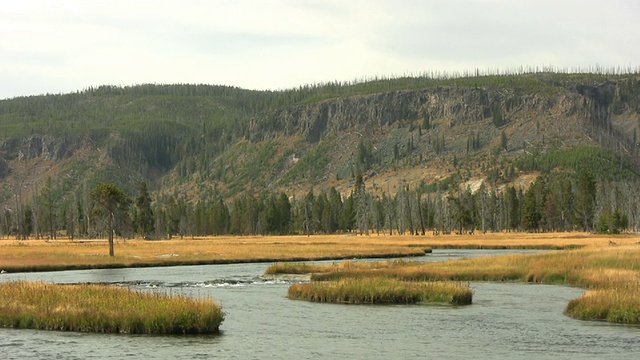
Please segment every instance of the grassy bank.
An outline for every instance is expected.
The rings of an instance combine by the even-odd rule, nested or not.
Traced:
[[[217,333],[224,316],[219,306],[210,300],[197,300],[181,296],[174,297],[133,291],[128,289],[109,286],[89,285],[61,285],[25,282],[0,282],[0,326],[4,327],[70,331],[139,334],[208,334]]]
[[[266,271],[270,273],[299,272],[310,270],[313,274],[311,279],[315,281],[338,281],[348,279],[384,278],[405,281],[517,281],[578,286],[591,290],[568,306],[566,313],[570,316],[582,319],[603,320],[621,323],[640,323],[640,261],[640,245],[628,245],[626,246],[594,246],[581,249],[531,255],[518,255],[482,258],[432,263],[426,263],[406,261],[368,262],[347,262],[310,268],[303,264],[274,265]]]
[[[590,291],[581,297],[570,302],[565,311],[565,314],[574,318],[586,320],[602,320],[614,323],[631,324],[636,324],[640,323],[640,292],[638,287],[626,289],[609,289]]]
[[[193,239],[178,239],[159,241],[129,240],[116,242],[115,257],[108,257],[108,246],[106,241],[89,241],[85,242],[57,241],[48,242],[31,240],[27,241],[0,240],[0,269],[9,272],[51,271],[78,269],[189,265],[220,264],[257,262],[292,261],[362,258],[402,257],[423,255],[430,249],[419,242],[403,239],[378,241],[378,237],[334,236],[317,236],[307,237],[283,236],[281,237],[228,237]]]
[[[550,234],[501,234],[490,234],[434,236],[386,236],[382,235],[360,236],[327,235],[305,236],[239,237],[221,237],[156,241],[133,240],[116,242],[115,257],[109,257],[107,241],[54,241],[32,240],[26,241],[0,240],[0,270],[11,272],[42,271],[77,269],[217,264],[252,262],[294,261],[336,259],[417,256],[433,248],[488,248],[501,249],[516,248],[561,249],[595,245],[607,245],[611,237],[578,233]],[[630,244],[637,241],[637,237],[619,236],[614,240],[620,244]]]
[[[404,304],[427,303],[445,303],[457,305],[466,305],[472,303],[472,290],[467,286],[459,284],[440,282],[410,282],[381,278],[369,278],[362,280],[349,279],[332,282],[317,282],[306,284],[293,285],[289,288],[288,297],[292,299],[319,302],[360,304]]]

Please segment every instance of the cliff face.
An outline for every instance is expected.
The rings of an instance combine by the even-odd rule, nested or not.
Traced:
[[[568,92],[555,94],[551,96],[536,94],[520,94],[515,91],[503,91],[480,89],[470,89],[437,88],[417,91],[402,91],[328,100],[322,102],[279,111],[269,115],[271,122],[259,117],[253,120],[251,128],[253,140],[263,140],[272,136],[274,128],[290,136],[299,133],[311,143],[316,143],[326,136],[333,136],[349,129],[374,126],[379,127],[392,126],[398,122],[422,120],[433,121],[444,121],[448,127],[470,124],[490,118],[498,111],[505,115],[521,112],[541,115],[549,112],[561,117],[571,117],[583,111],[582,106],[582,94]]]
[[[20,140],[11,138],[0,143],[0,152],[5,160],[27,160],[39,158],[57,162],[72,156],[72,152],[67,143],[67,140],[63,138],[56,138],[52,136],[42,135],[31,135]]]
[[[565,123],[564,131],[581,125],[589,136],[596,136],[605,146],[612,138],[626,143],[632,140],[629,124],[620,125],[637,114],[639,80],[627,80],[620,83],[611,81],[600,84],[579,86],[542,93],[526,93],[517,89],[499,90],[476,88],[437,88],[422,90],[393,92],[333,99],[283,110],[253,119],[250,128],[252,141],[260,141],[273,138],[283,133],[287,136],[300,135],[310,143],[315,144],[327,137],[336,136],[343,132],[355,129],[383,128],[405,123],[419,121],[422,126],[444,125],[443,131],[448,127],[450,135],[454,136],[456,127],[476,124],[484,120],[492,120],[496,127],[511,126],[534,119],[539,125],[552,121],[546,128],[554,128]],[[561,127],[554,136],[563,136]],[[507,132],[516,132],[514,128]]]

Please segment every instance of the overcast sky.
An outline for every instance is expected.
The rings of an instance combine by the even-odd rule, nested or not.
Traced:
[[[640,63],[640,1],[632,0],[465,0],[369,0],[303,1],[239,0],[104,0],[7,0],[0,3],[0,98],[47,93],[65,93],[103,84],[128,85],[143,83],[200,83],[230,85],[252,89],[283,89],[311,83],[360,79],[375,76],[397,76],[433,71],[455,71],[551,65],[566,68],[601,66],[637,67]]]

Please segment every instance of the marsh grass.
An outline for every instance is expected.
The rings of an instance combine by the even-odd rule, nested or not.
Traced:
[[[572,300],[568,305],[565,311],[565,314],[574,318],[586,320],[602,320],[614,323],[632,324],[636,324],[640,323],[640,292],[638,288],[628,289],[613,289],[596,290],[588,292],[580,298]]]
[[[137,292],[126,288],[98,285],[62,285],[28,282],[0,282],[0,326],[5,327],[87,332],[139,334],[216,334],[224,318],[221,308],[211,300],[198,300],[185,297]]]
[[[269,275],[280,274],[315,274],[317,280],[324,280],[316,274],[329,273],[337,273],[354,274],[358,271],[365,271],[368,275],[370,270],[377,270],[409,266],[411,265],[422,264],[422,262],[412,262],[400,260],[373,262],[359,262],[348,260],[341,262],[335,262],[330,265],[316,265],[305,263],[277,263],[270,266],[266,269],[265,274]]]
[[[515,248],[562,249],[593,245],[607,245],[611,237],[581,233],[543,234],[497,234],[437,236],[430,235],[424,236],[354,236],[332,235],[298,236],[266,236],[190,238],[156,241],[132,240],[116,242],[115,257],[109,257],[107,241],[54,241],[30,240],[26,241],[0,240],[0,269],[10,272],[47,271],[74,269],[109,268],[214,264],[249,262],[301,261],[310,260],[419,256],[433,248],[489,248],[498,249]],[[637,241],[637,237],[620,235],[615,238],[617,244],[630,244]]]
[[[468,286],[446,282],[409,282],[383,278],[370,278],[361,280],[355,279],[346,279],[338,281],[318,282],[294,285],[289,288],[288,297],[292,299],[320,302],[360,304],[405,304],[428,303],[446,303],[456,305],[464,305],[471,304],[473,292]]]
[[[193,239],[179,239],[160,241],[133,240],[116,242],[115,257],[108,257],[108,245],[103,241],[79,242],[62,241],[60,242],[0,240],[0,269],[10,272],[49,271],[75,269],[108,268],[217,264],[252,262],[294,261],[360,258],[372,258],[418,256],[424,255],[426,246],[418,247],[406,245],[410,242],[403,239],[386,239],[382,241],[375,237],[313,236],[315,237],[228,237]]]
[[[593,246],[582,249],[560,251],[541,254],[492,257],[428,263],[408,261],[376,262],[347,262],[314,268],[311,279],[318,282],[331,281],[378,279],[383,278],[402,281],[515,281],[576,286],[591,290],[582,297],[571,302],[565,314],[576,318],[640,324],[640,260],[640,245],[628,245],[626,246]],[[284,266],[273,270],[284,271]]]

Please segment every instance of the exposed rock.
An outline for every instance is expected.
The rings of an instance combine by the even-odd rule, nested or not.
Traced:
[[[21,160],[25,160],[37,158],[42,158],[45,160],[59,161],[72,155],[67,145],[67,141],[63,138],[55,138],[51,136],[30,135],[20,140],[11,138],[3,140],[0,144],[0,155],[6,160],[11,160],[16,159]]]
[[[480,88],[436,88],[422,90],[394,92],[332,99],[321,102],[278,111],[269,115],[269,122],[262,118],[255,118],[251,125],[251,138],[256,141],[272,138],[274,129],[284,131],[287,137],[299,132],[311,143],[316,143],[326,136],[330,136],[358,126],[388,126],[400,121],[415,121],[428,117],[432,120],[445,120],[449,127],[477,122],[490,117],[497,108],[505,112],[511,112],[527,110],[536,113],[554,112],[563,117],[569,117],[578,112],[582,103],[580,95],[575,93],[549,96],[537,94],[520,94],[513,90],[507,91],[488,90]]]

